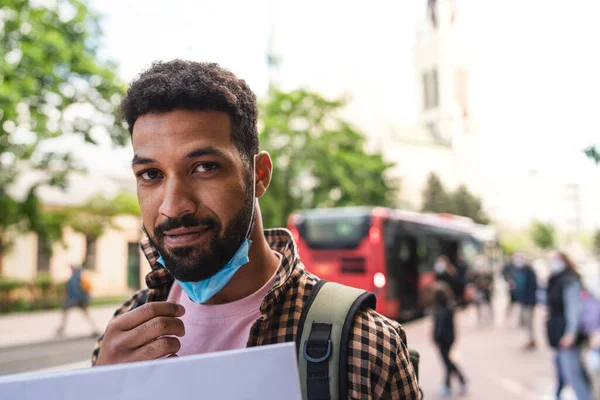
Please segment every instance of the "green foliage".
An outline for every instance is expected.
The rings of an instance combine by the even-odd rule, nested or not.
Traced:
[[[110,199],[102,195],[98,195],[91,198],[82,205],[74,207],[66,207],[49,211],[43,214],[45,221],[44,230],[41,231],[40,236],[45,242],[51,243],[62,239],[62,227],[69,226],[75,231],[83,234],[87,237],[93,239],[99,238],[107,228],[114,227],[113,222],[113,218],[120,215],[133,215],[138,216],[141,214],[137,198],[132,194],[123,192]],[[45,248],[50,254],[52,248]]]
[[[590,158],[598,165],[600,164],[600,150],[593,146],[589,146],[585,151],[585,154]]]
[[[482,224],[489,224],[490,220],[483,209],[481,200],[469,192],[465,186],[460,186],[451,196],[453,208],[453,214],[464,216],[471,218],[474,222]]]
[[[309,91],[300,89],[289,92],[285,92],[272,88],[267,101],[261,104],[262,128],[259,135],[262,148],[269,151],[274,162],[273,176],[268,192],[261,200],[261,209],[265,227],[285,226],[291,212],[300,208],[333,207],[356,205],[393,205],[397,188],[385,176],[391,165],[378,153],[370,154],[365,152],[365,136],[339,117],[338,113],[345,103],[341,100],[331,101]]]
[[[438,176],[434,173],[430,173],[426,186],[423,192],[423,201],[422,212],[440,213],[452,213],[453,208],[451,196],[447,192]]]
[[[88,237],[96,239],[102,235],[105,229],[112,226],[113,218],[119,215],[127,214],[136,215],[140,215],[140,210],[135,196],[127,193],[121,193],[113,199],[109,199],[101,195],[94,196],[83,204],[77,207],[70,207],[66,210],[68,214],[68,220],[67,224],[76,231],[84,234]]]
[[[510,232],[503,232],[501,236],[500,245],[502,250],[505,255],[511,255],[519,251],[523,251],[532,247],[532,241],[530,236],[530,232],[524,231],[519,231],[515,232],[514,231]]]
[[[554,227],[549,224],[539,222],[535,222],[532,226],[530,231],[531,237],[536,246],[544,250],[554,247],[555,243],[555,237],[556,233]]]
[[[87,9],[86,2],[79,0],[58,0],[54,2],[36,2],[25,0],[3,0],[0,10],[0,254],[10,245],[7,233],[13,230],[34,230],[48,237],[54,236],[55,226],[46,226],[46,218],[42,215],[36,195],[37,185],[49,185],[65,188],[69,171],[80,169],[77,159],[69,152],[42,153],[38,150],[40,143],[68,134],[80,135],[87,143],[95,143],[96,134],[107,134],[115,144],[122,145],[128,141],[127,129],[114,117],[114,110],[125,87],[116,77],[116,64],[98,58],[98,45],[102,37],[97,15]],[[45,176],[30,188],[25,200],[12,198],[7,190],[24,170],[38,170]]]
[[[0,292],[5,291],[7,292],[10,291],[21,288],[26,286],[25,282],[20,280],[9,278],[0,278]]]
[[[448,193],[439,178],[435,173],[431,173],[426,186],[423,192],[423,201],[422,212],[443,213],[447,213],[471,218],[474,222],[482,224],[489,224],[490,220],[484,211],[481,200],[468,191],[466,186],[462,185],[454,193]]]
[[[596,255],[600,256],[600,229],[599,229],[594,234],[593,243],[594,253],[595,251]]]

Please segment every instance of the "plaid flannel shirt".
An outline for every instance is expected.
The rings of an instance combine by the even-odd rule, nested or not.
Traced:
[[[400,324],[384,317],[370,309],[364,309],[357,313],[350,339],[350,347],[348,359],[348,399],[419,399],[418,386],[414,371],[410,363],[405,334]],[[290,232],[284,229],[274,229],[263,232],[271,248],[282,255],[280,265],[276,273],[274,285],[260,306],[261,316],[252,326],[247,344],[248,347],[295,341],[302,308],[318,278],[307,271],[299,258],[297,249]],[[173,282],[173,277],[157,262],[158,254],[145,237],[141,242],[141,246],[152,268],[146,279],[148,288],[139,291],[116,311],[115,317],[131,310],[147,302],[166,300]],[[102,336],[93,352],[92,365],[95,365],[98,355],[102,348]]]

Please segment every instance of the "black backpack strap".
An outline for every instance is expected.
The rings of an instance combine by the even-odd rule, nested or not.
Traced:
[[[304,400],[333,400],[346,397],[348,392],[347,364],[348,360],[349,340],[353,325],[355,315],[362,307],[375,309],[376,301],[374,294],[335,283],[331,283],[321,280],[314,286],[310,296],[303,308],[299,323],[296,342],[302,391]]]

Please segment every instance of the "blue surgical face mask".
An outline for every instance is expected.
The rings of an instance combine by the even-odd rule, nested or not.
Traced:
[[[249,238],[251,234],[251,229],[255,213],[255,157],[253,161],[252,180],[252,200],[253,202],[250,223],[244,240],[239,248],[230,261],[216,274],[204,280],[197,282],[187,282],[176,280],[182,289],[192,301],[198,304],[204,304],[216,294],[222,290],[240,268],[249,262],[249,252],[252,242]],[[168,270],[161,255],[157,261]]]

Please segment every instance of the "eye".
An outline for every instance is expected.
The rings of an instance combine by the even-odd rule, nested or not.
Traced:
[[[138,178],[145,182],[151,182],[155,180],[156,179],[160,178],[161,175],[159,171],[155,170],[144,170],[137,174]]]
[[[213,162],[204,162],[197,164],[194,168],[194,172],[202,173],[206,173],[214,170],[218,168],[220,164]]]

